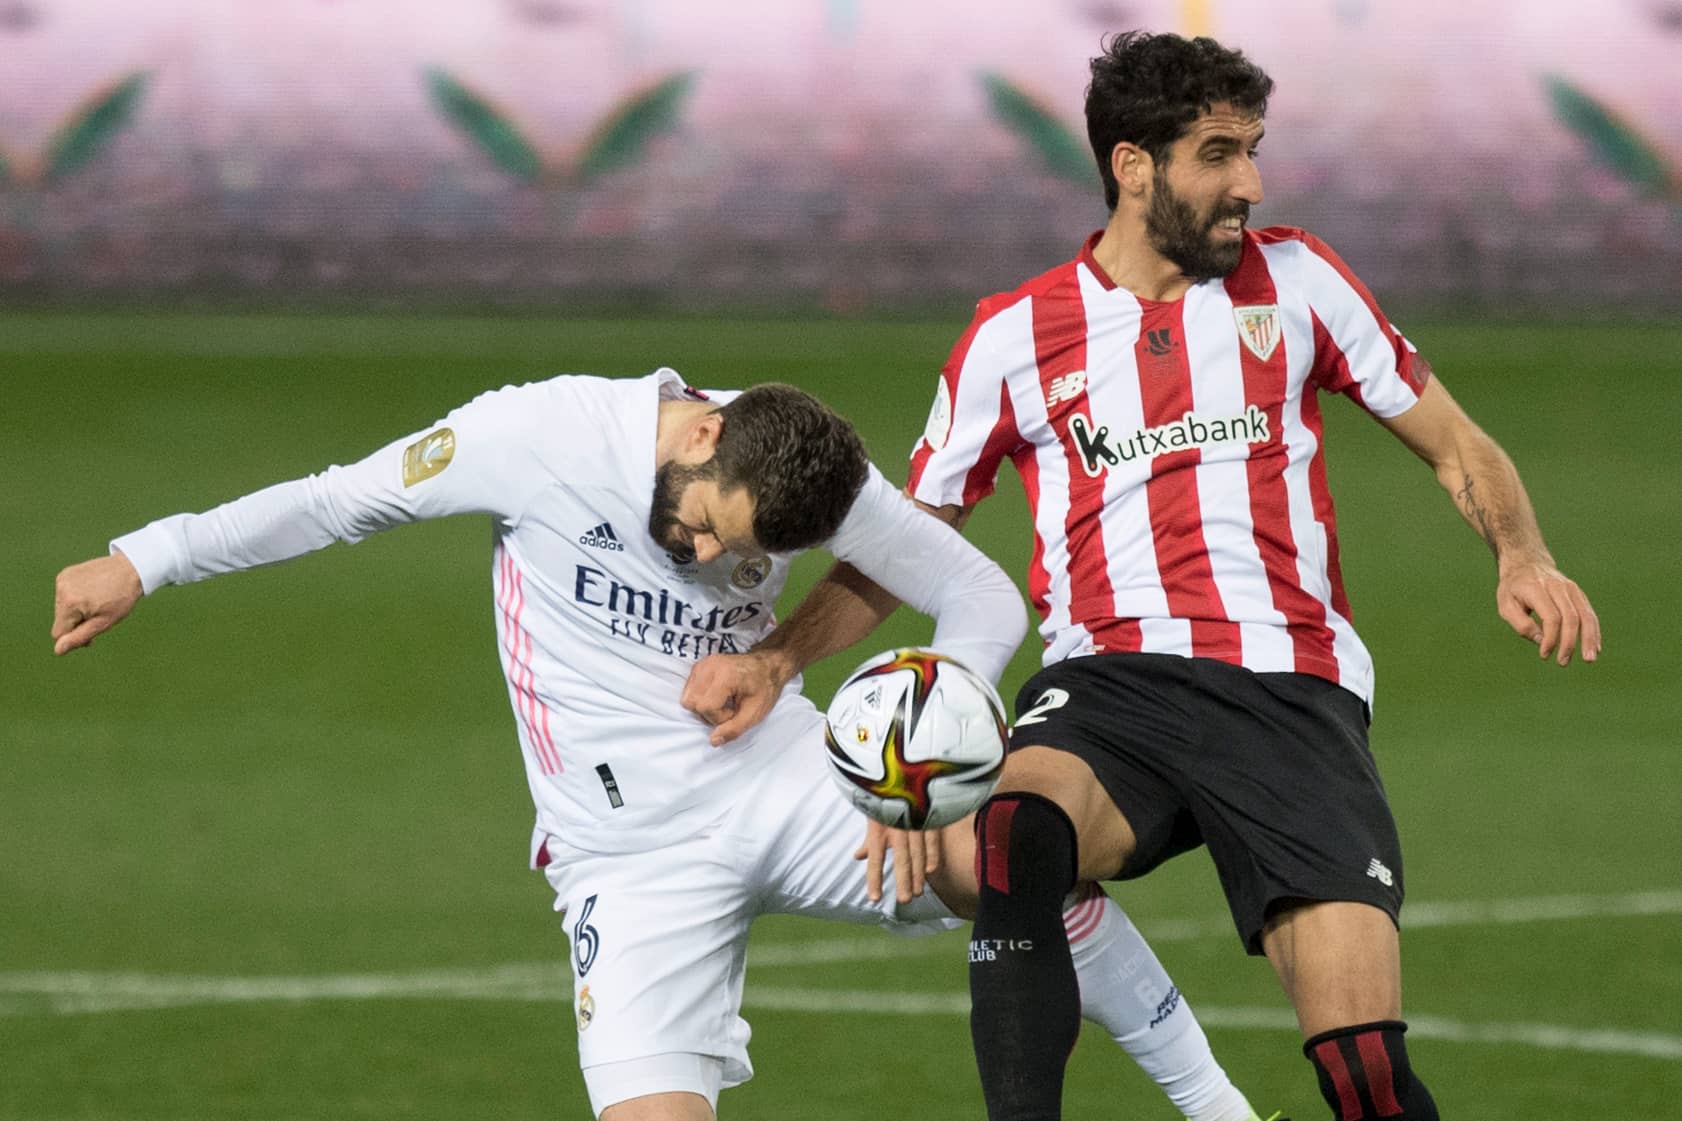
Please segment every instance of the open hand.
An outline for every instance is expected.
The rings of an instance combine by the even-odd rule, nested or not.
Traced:
[[[1580,587],[1547,560],[1527,560],[1502,566],[1497,591],[1498,612],[1519,635],[1537,644],[1541,658],[1553,656],[1560,666],[1569,665],[1575,648],[1579,647],[1586,662],[1596,661],[1601,648],[1601,633],[1597,615]]]
[[[923,893],[927,885],[927,876],[940,870],[943,857],[940,830],[909,831],[890,828],[867,818],[865,840],[854,854],[854,860],[866,860],[867,894],[872,903],[880,901],[883,894],[885,860],[888,850],[898,850],[894,863],[894,875],[897,901],[902,904],[908,903]]]

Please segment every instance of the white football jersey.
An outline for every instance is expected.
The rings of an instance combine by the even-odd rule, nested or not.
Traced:
[[[259,491],[204,513],[168,517],[112,542],[136,566],[146,591],[277,561],[407,522],[459,513],[489,514],[496,528],[491,573],[500,653],[537,815],[532,854],[547,835],[593,852],[638,851],[693,834],[721,817],[745,767],[815,730],[821,717],[792,682],[767,721],[723,749],[709,745],[710,727],[680,705],[681,693],[694,662],[709,654],[747,651],[771,631],[790,556],[729,556],[704,564],[674,558],[647,532],[654,487],[658,408],[661,400],[730,400],[735,392],[700,393],[666,368],[641,379],[619,380],[574,375],[490,392],[358,462]],[[873,468],[861,494],[829,547],[903,600],[938,618],[933,645],[996,680],[1024,631],[1026,613],[1009,577],[944,524],[920,511]]]

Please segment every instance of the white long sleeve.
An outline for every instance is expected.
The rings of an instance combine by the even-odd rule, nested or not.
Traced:
[[[404,437],[347,466],[332,466],[317,474],[269,486],[199,514],[183,513],[161,519],[110,543],[134,564],[147,594],[168,584],[185,584],[220,574],[284,561],[337,542],[354,543],[378,531],[414,521],[460,513],[490,514],[511,525],[532,493],[553,472],[535,452],[541,445],[533,422],[552,390],[548,382],[487,393],[455,410],[431,428]]]
[[[873,468],[863,490],[830,545],[830,551],[901,600],[937,621],[932,646],[996,683],[1026,633],[1027,617],[1021,594],[1004,570],[948,525],[917,507]]]

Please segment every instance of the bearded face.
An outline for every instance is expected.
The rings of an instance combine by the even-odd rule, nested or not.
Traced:
[[[1155,171],[1151,198],[1145,214],[1146,234],[1153,249],[1178,267],[1183,274],[1197,281],[1226,276],[1237,267],[1243,248],[1242,230],[1249,216],[1250,204],[1242,200],[1218,198],[1201,209],[1188,198],[1176,193],[1169,182],[1168,163],[1164,160]]]
[[[672,462],[657,468],[651,510],[648,524],[649,534],[681,564],[694,560],[694,549],[683,537],[678,511],[683,494],[691,483],[710,476],[709,464],[685,465]]]

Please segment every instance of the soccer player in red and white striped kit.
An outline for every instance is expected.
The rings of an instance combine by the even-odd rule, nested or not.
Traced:
[[[1496,557],[1498,613],[1545,658],[1596,660],[1600,627],[1585,594],[1555,566],[1513,463],[1464,413],[1350,270],[1319,238],[1294,227],[1246,228],[1263,195],[1257,156],[1272,79],[1240,53],[1210,40],[1134,32],[1115,36],[1092,65],[1086,119],[1112,217],[1072,259],[1010,292],[984,299],[942,373],[927,430],[913,452],[908,493],[959,526],[1008,458],[1024,480],[1036,534],[1027,585],[1042,618],[1045,668],[1020,690],[1011,751],[999,790],[975,818],[979,899],[971,952],[972,1032],[990,1119],[1059,1118],[1064,1066],[1076,1036],[1080,995],[1060,912],[1067,892],[1083,879],[1131,879],[1198,845],[1208,846],[1245,948],[1270,960],[1295,1010],[1322,1093],[1338,1121],[1437,1119],[1438,1113],[1404,1046],[1397,925],[1404,887],[1397,832],[1367,742],[1373,663],[1350,622],[1324,460],[1319,392],[1352,398],[1426,462]],[[893,603],[845,567],[833,573],[752,658],[730,666],[738,707],[759,675],[769,686],[824,652],[856,642]]]

